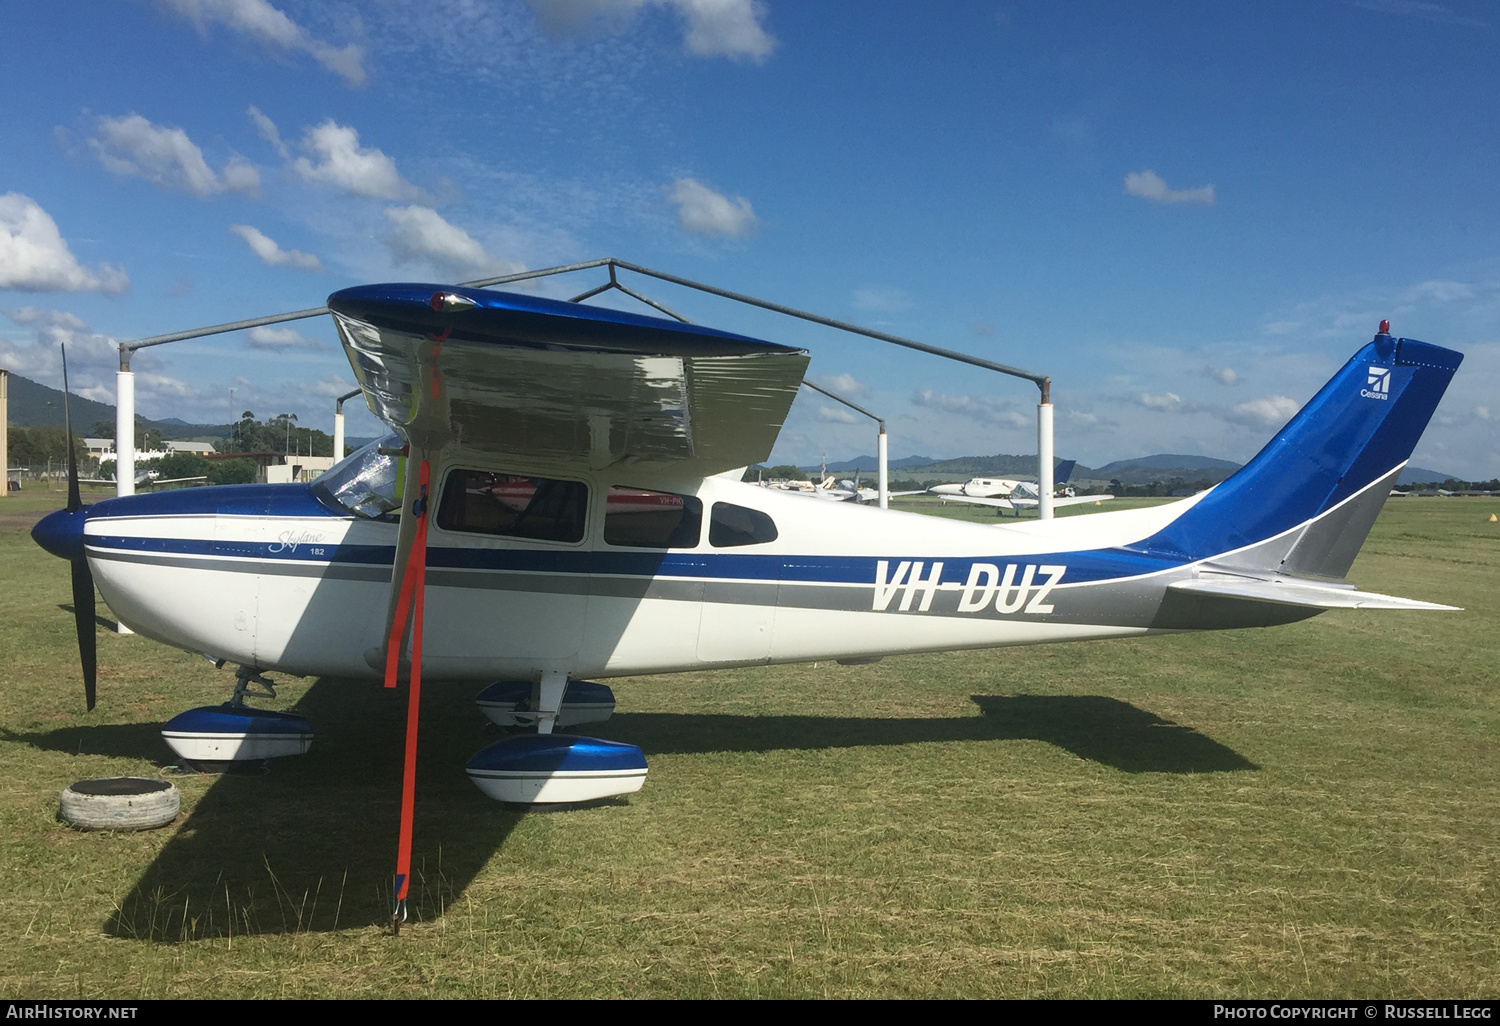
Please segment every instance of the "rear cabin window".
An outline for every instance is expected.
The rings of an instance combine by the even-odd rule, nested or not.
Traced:
[[[774,541],[778,536],[776,526],[770,517],[760,511],[732,504],[720,502],[713,504],[710,523],[710,542],[713,547],[736,547]]]
[[[616,546],[650,548],[692,548],[697,546],[701,534],[702,502],[694,497],[624,486],[612,486],[607,493],[604,532],[604,542]]]
[[[580,542],[584,535],[587,506],[587,486],[580,482],[511,474],[459,469],[449,472],[437,516],[438,526],[444,530],[562,542]]]

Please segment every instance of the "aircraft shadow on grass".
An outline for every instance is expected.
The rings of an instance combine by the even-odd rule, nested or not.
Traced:
[[[112,633],[116,632],[119,626],[118,621],[101,615],[95,614],[95,625]],[[75,606],[70,603],[59,603],[57,608],[67,613],[70,618],[75,617]]]
[[[321,680],[309,688],[294,708],[320,731],[308,755],[274,762],[267,774],[226,774],[216,779],[103,926],[116,937],[165,942],[240,935],[318,932],[386,924],[389,920],[407,692],[361,682]],[[1202,773],[1256,769],[1253,763],[1207,736],[1116,699],[1098,696],[972,696],[984,715],[946,718],[878,718],[621,712],[606,725],[608,736],[640,745],[647,755],[823,749],[953,741],[1038,740],[1124,772]],[[414,919],[433,919],[458,898],[502,846],[525,812],[488,801],[466,780],[462,764],[492,738],[458,686],[436,685],[423,698],[412,889],[408,904]],[[156,724],[68,728],[14,738],[48,750],[171,761]]]

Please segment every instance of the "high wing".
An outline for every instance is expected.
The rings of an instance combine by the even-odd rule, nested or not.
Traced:
[[[1037,509],[1040,500],[1034,498],[988,498],[949,494],[941,495],[943,501],[956,501],[982,505],[1005,509]],[[1056,497],[1052,500],[1054,508],[1063,506],[1105,501],[1115,498],[1112,494]]]
[[[1099,495],[1065,496],[1053,498],[1052,503],[1054,508],[1065,506],[1106,501],[1114,498],[1113,494],[1101,494]],[[1012,498],[1011,502],[1016,508],[1025,509],[1034,509],[1039,506],[1039,500],[1035,498],[1023,498]]]
[[[562,467],[598,469],[619,463],[677,464],[696,476],[707,476],[766,459],[808,366],[808,352],[707,328],[607,309],[508,293],[433,284],[387,284],[346,289],[330,296],[328,305],[357,378],[373,413],[423,448],[447,448],[481,458],[510,457]]]

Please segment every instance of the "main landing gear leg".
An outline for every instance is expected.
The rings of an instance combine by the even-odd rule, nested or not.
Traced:
[[[273,682],[262,674],[257,668],[241,665],[236,671],[236,686],[230,704],[236,708],[243,707],[246,697],[266,697],[272,699],[278,698]]]
[[[538,686],[536,708],[538,716],[537,721],[537,733],[542,734],[551,734],[557,721],[568,680],[567,671],[551,670],[544,672]]]

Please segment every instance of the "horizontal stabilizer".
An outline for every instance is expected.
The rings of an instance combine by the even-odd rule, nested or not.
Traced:
[[[1319,609],[1387,609],[1453,611],[1461,608],[1451,606],[1356,590],[1351,588],[1283,578],[1264,580],[1225,575],[1201,578],[1176,582],[1168,586],[1168,591],[1196,595],[1227,598]]]

